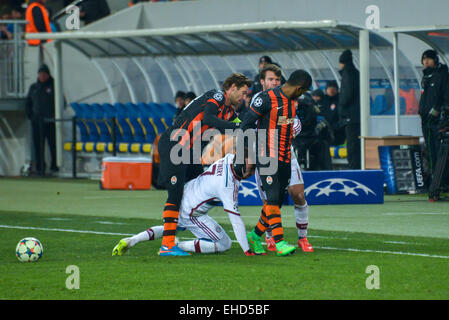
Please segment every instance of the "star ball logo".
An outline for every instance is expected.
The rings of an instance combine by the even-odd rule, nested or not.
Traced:
[[[257,195],[258,190],[257,187],[257,183],[247,180],[242,180],[241,185],[240,183],[241,189],[240,193],[245,197],[245,198],[249,196],[256,198],[258,197],[258,193]]]
[[[328,179],[317,182],[305,189],[305,195],[307,196],[314,192],[315,197],[325,196],[329,197],[333,193],[344,193],[345,196],[351,196],[360,197],[360,192],[365,194],[367,196],[371,194],[376,197],[376,193],[366,186],[356,181],[348,179],[340,178],[331,178],[333,179]]]

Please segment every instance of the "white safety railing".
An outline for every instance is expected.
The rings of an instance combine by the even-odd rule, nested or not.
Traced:
[[[23,53],[26,42],[23,38],[24,31],[27,21],[23,20],[0,20],[0,26],[12,25],[12,33],[7,32],[8,38],[0,40],[0,99],[5,98],[23,98],[26,94],[24,86]]]

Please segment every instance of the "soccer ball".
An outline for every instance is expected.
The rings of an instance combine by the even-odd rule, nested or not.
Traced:
[[[43,253],[43,247],[39,240],[30,236],[19,241],[16,248],[16,255],[20,262],[36,262],[42,257]]]

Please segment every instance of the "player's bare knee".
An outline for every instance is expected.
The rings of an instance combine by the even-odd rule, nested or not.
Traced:
[[[288,191],[295,205],[299,205],[302,206],[306,204],[306,201],[304,193],[303,188],[288,187]]]

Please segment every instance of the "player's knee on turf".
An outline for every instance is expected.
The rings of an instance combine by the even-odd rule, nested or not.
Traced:
[[[228,250],[231,248],[232,242],[229,236],[227,234],[223,236],[223,238],[216,242],[215,242],[217,249],[218,252],[223,252]]]

